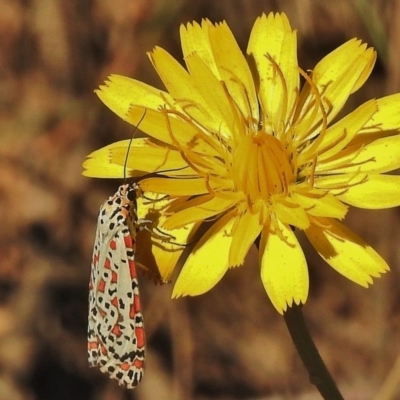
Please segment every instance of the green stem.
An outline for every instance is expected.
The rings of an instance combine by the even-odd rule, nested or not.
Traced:
[[[324,400],[343,400],[343,398],[323,361],[307,328],[302,311],[302,306],[292,305],[294,306],[288,308],[284,314],[284,318],[293,342],[302,361],[308,371],[311,383],[316,386]]]

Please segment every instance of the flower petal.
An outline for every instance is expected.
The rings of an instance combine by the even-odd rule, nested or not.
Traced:
[[[112,146],[110,149],[110,162],[122,165],[126,162],[126,167],[135,172],[135,168],[150,173],[156,172],[159,174],[167,173],[171,176],[193,176],[198,175],[191,167],[187,165],[186,161],[182,159],[181,154],[177,151],[165,146],[158,146],[148,139],[144,139],[148,145],[145,149],[140,148],[134,141],[130,147],[128,141],[120,142],[122,146]],[[125,159],[129,148],[129,155],[127,160]],[[131,151],[133,145],[134,151]],[[129,177],[134,175],[128,175]]]
[[[171,97],[168,93],[153,87],[137,80],[131,78],[113,74],[108,77],[104,84],[97,90],[95,92],[102,101],[105,104],[116,114],[126,121],[128,112],[134,104],[143,108],[137,119],[130,119],[127,121],[136,126],[142,114],[143,116],[143,109],[147,109],[157,111],[167,100],[172,101]]]
[[[332,126],[328,128],[324,135],[321,135],[321,140],[314,140],[315,145],[306,146],[306,150],[301,153],[298,158],[298,164],[301,165],[308,163],[312,158],[317,156],[318,164],[326,160],[335,155],[345,147],[370,120],[372,120],[373,116],[378,110],[378,106],[376,100],[370,100],[342,119]]]
[[[200,178],[196,178],[190,179],[191,178],[183,179],[178,178],[176,179],[168,179],[161,177],[155,178],[149,178],[145,179],[140,182],[140,186],[142,190],[147,191],[158,193],[162,193],[167,194],[171,196],[187,196],[198,195],[202,194],[207,193],[207,186],[204,179]]]
[[[344,202],[353,206],[366,209],[383,209],[392,207],[396,207],[400,205],[400,176],[373,174],[369,174],[367,178],[364,182],[357,185],[347,187],[345,191],[337,194],[337,197]]]
[[[153,221],[153,226],[149,225],[149,229],[142,230],[136,238],[136,258],[138,262],[146,266],[149,270],[160,274],[164,281],[169,281],[179,258],[192,238],[200,224],[191,224],[181,229],[169,230],[165,230],[164,225],[166,218],[160,211],[168,201],[159,199],[157,195],[150,193],[146,193],[146,198],[142,197],[137,199],[138,217],[143,220],[149,221]],[[155,200],[153,203],[151,199]]]
[[[336,49],[321,60],[314,69],[311,76],[312,82],[306,82],[300,93],[298,106],[301,111],[298,117],[298,121],[296,125],[296,135],[303,141],[308,140],[318,135],[321,130],[325,129],[325,124],[330,124],[344,105],[351,93],[355,92],[368,77],[373,67],[376,57],[376,53],[372,48],[366,49],[366,45],[356,39],[352,39]],[[316,107],[320,110],[317,112]]]
[[[192,104],[196,107],[209,110],[212,114],[211,121],[207,116],[208,112],[203,114],[201,118],[197,120],[202,126],[206,127],[213,132],[217,132],[226,139],[231,139],[231,133],[237,129],[236,118],[233,118],[234,110],[229,98],[226,94],[224,86],[217,78],[198,55],[195,53],[185,59],[192,81],[193,87],[202,97],[204,101]],[[190,106],[186,112],[191,113]]]
[[[273,203],[273,210],[279,220],[285,224],[294,226],[300,229],[304,229],[308,227],[310,222],[306,212],[299,204],[289,198],[281,199],[277,195],[278,199]]]
[[[386,131],[393,131],[399,134],[400,128],[400,115],[399,110],[400,96],[400,92],[395,94],[391,95],[375,100],[378,110],[373,116],[370,121],[366,124],[365,128],[369,128],[362,133],[370,134],[373,132],[379,132],[383,133]]]
[[[180,30],[183,53],[185,59],[196,53],[218,79],[223,81],[231,96],[239,107],[246,120],[250,121],[252,117],[258,122],[258,113],[257,100],[253,78],[249,66],[232,33],[225,21],[214,25],[208,20],[203,20],[201,25],[195,22],[186,26],[182,25]]]
[[[186,25],[182,24],[180,27],[180,37],[183,54],[185,59],[195,53],[200,57],[216,77],[220,78],[219,71],[215,61],[212,47],[210,41],[210,31],[213,27],[213,24],[207,19],[202,19],[201,25],[195,21]]]
[[[242,113],[246,121],[259,120],[259,112],[256,92],[253,78],[248,64],[233,35],[226,22],[212,26],[209,32],[211,44],[215,61],[219,74],[232,98],[238,106]]]
[[[229,252],[233,238],[226,232],[231,232],[234,222],[234,213],[228,213],[217,221],[202,237],[191,252],[177,279],[172,295],[173,298],[188,295],[194,296],[202,294],[213,288],[225,274],[229,266]]]
[[[133,79],[117,75],[111,75],[105,83],[100,89],[95,91],[104,104],[125,121],[136,126],[140,123],[140,129],[151,137],[168,144],[178,141],[182,146],[190,143],[190,148],[194,151],[215,154],[213,150],[205,140],[199,140],[199,129],[192,124],[178,117],[174,114],[165,110],[166,104],[172,104],[175,102],[169,94],[160,90]]]
[[[310,242],[323,259],[333,268],[350,280],[362,286],[367,287],[373,283],[373,277],[378,277],[389,270],[387,263],[379,255],[375,250],[349,229],[339,222],[333,219],[318,218],[320,225],[312,224],[305,232]]]
[[[168,209],[168,212],[172,212],[172,215],[167,219],[165,227],[169,229],[182,227],[189,223],[200,221],[204,221],[217,215],[224,211],[229,209],[237,203],[237,199],[235,196],[224,198],[216,197],[210,194],[195,197],[186,201],[178,207]]]
[[[351,173],[370,172],[379,173],[388,172],[400,168],[400,135],[391,136],[373,140],[374,137],[368,139],[367,135],[363,135],[364,142],[360,141],[353,145],[352,144],[326,162],[317,163],[315,170],[316,174],[324,175]]]
[[[356,39],[351,39],[333,51],[322,59],[315,67],[312,74],[312,79],[323,96],[329,103],[324,105],[329,107],[328,122],[332,121],[347,100],[349,96],[361,87],[369,76],[375,63],[376,57],[376,52],[371,48],[367,48],[367,45]]]
[[[289,22],[285,14],[275,14],[271,13],[267,16],[264,14],[256,20],[251,33],[247,50],[247,53],[253,57],[258,73],[258,78],[260,82],[259,95],[262,109],[264,114],[268,119],[273,131],[278,132],[282,130],[282,124],[287,120],[291,113],[298,94],[299,82],[299,78],[297,58],[297,43],[296,32],[292,30]]]
[[[307,265],[305,257],[300,245],[290,226],[279,224],[280,234],[264,231],[261,238],[260,249],[261,278],[266,291],[274,306],[281,315],[287,308],[295,304],[305,303],[307,299],[309,287],[309,282]]]
[[[117,144],[115,143],[104,147],[93,152],[88,155],[86,160],[84,161],[82,165],[84,169],[82,173],[83,176],[94,178],[124,178],[124,176],[134,176],[136,172],[129,168],[125,168],[124,165],[112,163],[110,159],[110,148]]]
[[[233,239],[229,255],[229,267],[235,267],[243,264],[246,256],[251,246],[252,246],[262,230],[262,226],[260,223],[260,218],[258,213],[245,212],[236,218],[232,233],[233,235]]]
[[[168,147],[163,146],[159,146],[150,140],[143,138],[139,138],[131,140],[126,140],[113,143],[98,150],[88,155],[88,159],[83,164],[84,170],[83,175],[90,177],[115,178],[126,178],[142,176],[145,174],[154,172],[173,171],[174,175],[181,176],[196,175],[195,171],[192,170],[182,158],[179,152]]]
[[[230,131],[226,124],[229,126],[234,122],[231,120],[227,121],[225,117],[229,106],[221,84],[206,67],[204,63],[198,56],[194,54],[186,59],[186,63],[190,64],[192,76],[168,53],[163,49],[156,47],[149,56],[158,74],[174,99],[172,104],[176,104],[183,108],[188,115],[201,125],[211,132],[220,132],[221,128],[224,132]],[[208,80],[202,80],[206,75]],[[222,100],[221,104],[217,103]]]
[[[343,219],[348,211],[348,207],[330,193],[324,190],[319,190],[315,188],[312,189],[303,187],[298,185],[293,188],[291,195],[292,199],[308,212],[308,214],[314,216],[322,216],[334,218]]]

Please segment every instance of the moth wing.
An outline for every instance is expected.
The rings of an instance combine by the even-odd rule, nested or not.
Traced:
[[[109,232],[103,237],[100,229],[97,230],[95,243],[100,243],[99,249],[96,253],[96,244],[92,265],[89,301],[89,326],[88,331],[89,365],[94,366],[99,366],[101,371],[109,374],[111,378],[118,380],[119,384],[131,388],[135,387],[143,377],[144,367],[144,353],[145,341],[142,315],[140,305],[139,293],[134,256],[134,243],[127,223],[116,226],[114,230]]]

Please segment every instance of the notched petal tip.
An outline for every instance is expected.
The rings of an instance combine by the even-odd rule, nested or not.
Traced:
[[[280,235],[264,232],[261,237],[260,252],[261,278],[267,294],[277,311],[282,314],[285,310],[295,302],[296,304],[305,303],[308,297],[309,283],[307,264],[304,254],[298,241],[290,227],[279,223]]]
[[[92,152],[88,157],[82,164],[83,169],[82,174],[83,176],[91,178],[104,178],[119,179],[124,177],[124,168],[123,166],[111,163],[109,159],[108,153],[96,155],[96,152]]]
[[[309,229],[305,231],[306,235],[313,246],[323,259],[333,268],[348,279],[366,288],[373,283],[373,278],[378,278],[384,273],[388,271],[389,267],[385,260],[369,245],[347,227],[336,220],[331,219],[319,218],[320,225],[311,225]]]
[[[304,300],[292,298],[293,299],[289,299],[287,302],[283,303],[281,307],[276,310],[282,315],[288,311],[288,308],[292,308],[295,304],[296,306],[303,305],[304,305],[306,301]]]

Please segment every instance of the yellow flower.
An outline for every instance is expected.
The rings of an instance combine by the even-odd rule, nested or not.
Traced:
[[[210,290],[223,276],[229,268],[241,265],[253,243],[258,243],[261,278],[267,293],[276,309],[282,314],[291,305],[306,302],[309,285],[307,263],[294,231],[302,229],[316,250],[329,265],[349,279],[365,287],[389,269],[386,262],[367,244],[339,221],[345,217],[349,205],[372,210],[400,205],[400,176],[382,174],[400,167],[400,94],[370,100],[343,118],[333,122],[349,96],[362,86],[371,72],[376,58],[375,51],[355,39],[348,41],[321,60],[308,75],[298,67],[296,35],[284,14],[259,16],[253,27],[245,56],[241,51],[226,23],[213,24],[207,20],[182,26],[180,33],[186,69],[163,49],[156,47],[148,56],[168,91],[163,91],[129,78],[113,75],[97,93],[101,100],[120,117],[135,126],[144,115],[140,127],[150,138],[133,140],[128,161],[124,166],[129,141],[116,143],[92,153],[84,164],[86,177],[123,177],[125,167],[129,176],[141,176],[158,171],[161,175],[140,180],[142,190],[169,197],[150,205],[140,204],[142,214],[152,208],[160,215],[159,228],[171,231],[177,242],[186,242],[203,221],[210,222],[185,261],[174,288],[173,296],[198,295]],[[181,251],[155,254],[162,275],[169,277]]]

